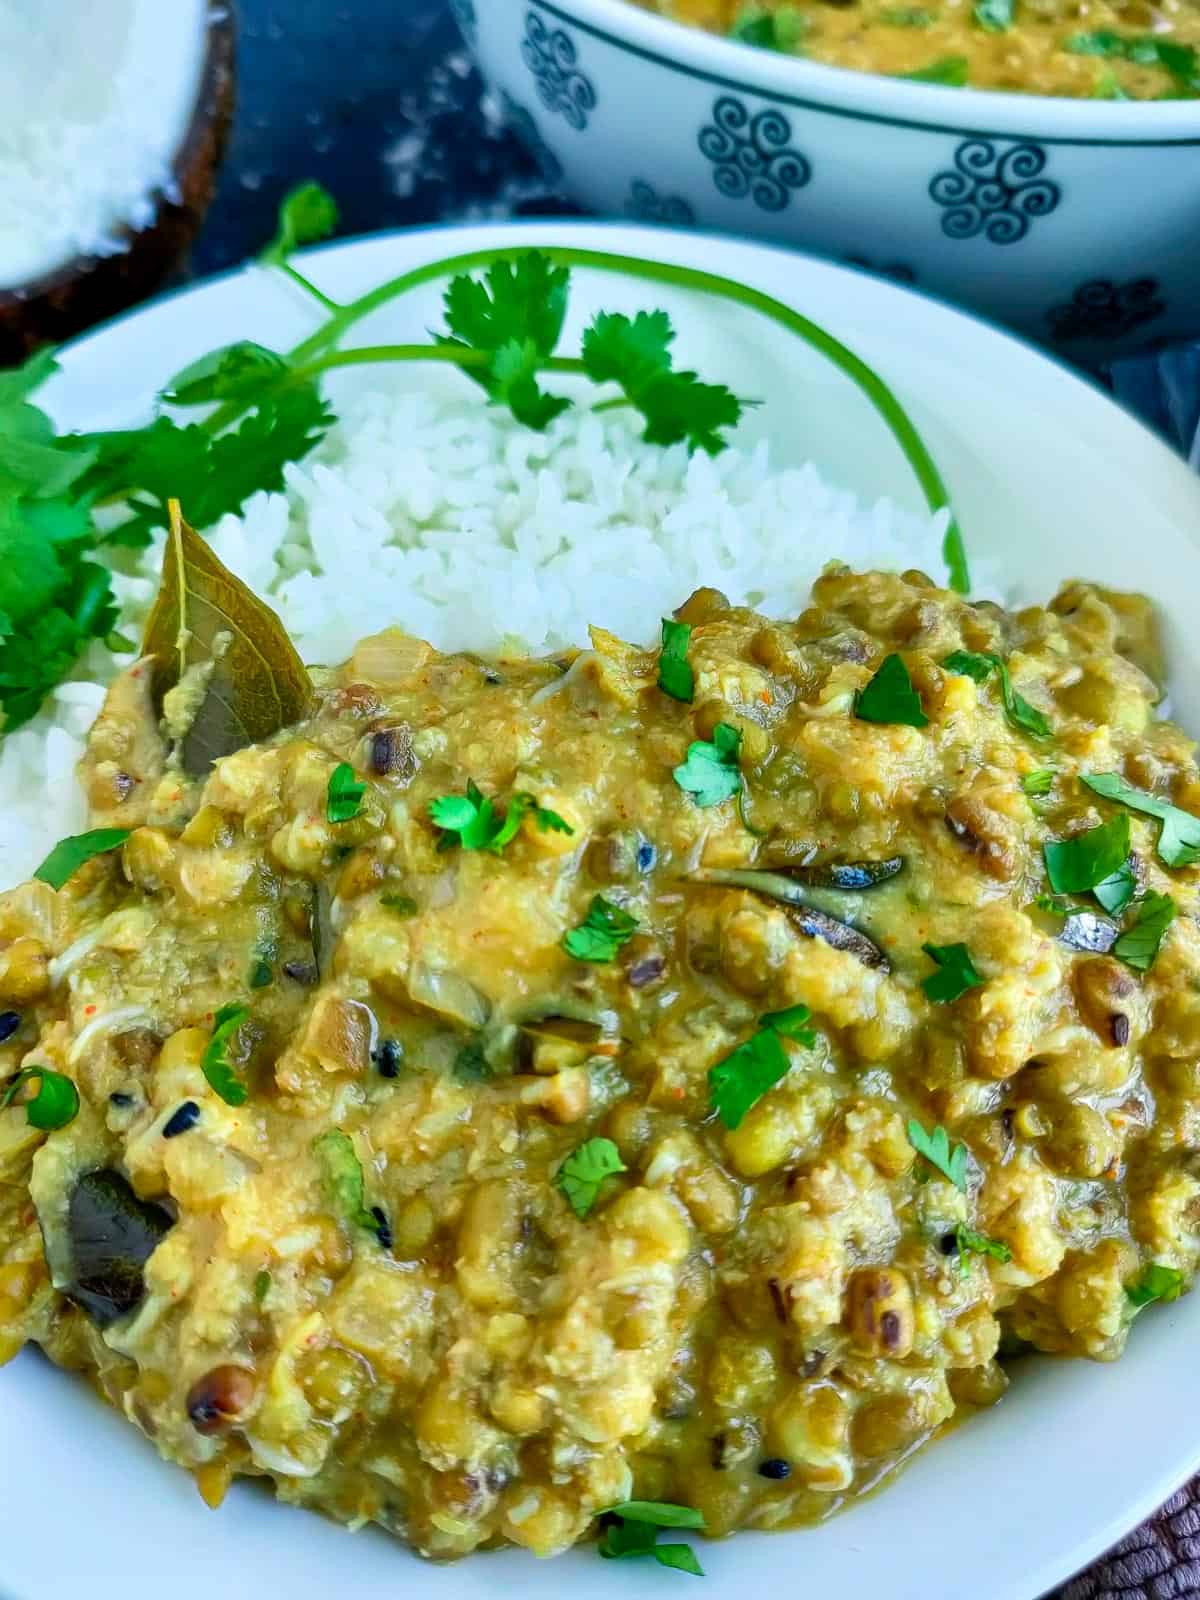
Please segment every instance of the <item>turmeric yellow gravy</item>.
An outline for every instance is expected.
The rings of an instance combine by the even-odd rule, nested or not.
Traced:
[[[651,0],[633,2],[681,22],[832,65],[887,75],[929,75],[933,81],[980,88],[1057,96],[1147,100],[1194,96],[1200,89],[1195,53],[1200,44],[1200,4],[1195,0],[653,0]]]
[[[35,1061],[74,1079],[83,1103],[73,1122],[49,1135],[29,1126],[21,1103],[0,1112],[0,1359],[32,1341],[91,1381],[217,1504],[235,1475],[271,1477],[280,1495],[352,1523],[376,1520],[434,1558],[512,1542],[549,1555],[594,1532],[597,1512],[634,1496],[698,1508],[710,1533],[812,1522],[857,1494],[964,1411],[999,1399],[1013,1347],[1111,1360],[1126,1343],[1133,1287],[1151,1263],[1192,1277],[1200,1247],[1200,943],[1194,919],[1197,869],[1164,870],[1151,817],[1130,818],[1140,889],[1171,892],[1179,911],[1148,971],[1062,942],[1061,919],[1042,911],[1044,841],[1073,837],[1112,814],[1074,775],[1106,771],[1197,811],[1200,787],[1191,740],[1154,714],[1159,665],[1147,603],[1080,584],[1015,616],[938,590],[922,577],[829,571],[797,622],[772,623],[702,590],[683,606],[697,688],[689,706],[657,688],[658,656],[602,633],[572,662],[446,657],[399,633],[364,641],[344,668],[319,674],[313,717],[188,783],[168,766],[142,667],[119,680],[92,735],[85,775],[96,824],[134,829],[121,850],[94,858],[59,893],[33,882],[0,899],[0,1001],[21,1023],[0,1050],[0,1082]],[[803,1004],[812,1010],[813,1042],[779,1035],[789,1068],[732,1129],[710,1111],[709,1070],[756,1034],[762,1015]],[[527,792],[573,831],[541,826],[532,810],[501,852],[464,848],[430,821],[430,803],[472,782],[496,802]],[[745,798],[701,807],[672,772],[722,722],[740,731]],[[854,716],[854,699],[890,651],[901,652],[928,725],[876,724]],[[1006,720],[997,685],[938,665],[963,648],[1007,660],[1015,688],[1053,722],[1053,740],[1036,742]],[[562,947],[598,894],[638,922],[611,961],[578,961]],[[813,889],[817,924],[770,890],[846,863],[900,861],[900,870],[864,890]],[[351,1139],[365,1181],[366,1220],[336,1206],[314,1141],[336,1128]],[[594,1137],[613,1140],[622,1164],[578,1216],[559,1177],[564,1161]],[[963,943],[982,982],[947,1004],[927,998],[925,946]],[[218,1010],[246,1006],[228,1052],[245,1104],[226,1104],[201,1071]],[[965,1148],[962,1188],[912,1147],[909,1119]],[[346,761],[368,785],[356,817],[328,821],[330,777]],[[162,1238],[144,1264],[118,1261],[120,1243],[148,1227]],[[1050,792],[1032,800],[1020,779],[1053,768]],[[111,1259],[96,1260],[95,1215],[106,1215]]]

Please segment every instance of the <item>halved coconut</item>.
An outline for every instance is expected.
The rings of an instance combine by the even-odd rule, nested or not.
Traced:
[[[225,0],[0,0],[0,366],[20,361],[39,344],[62,340],[150,295],[175,270],[190,247],[211,199],[233,112],[235,23]]]

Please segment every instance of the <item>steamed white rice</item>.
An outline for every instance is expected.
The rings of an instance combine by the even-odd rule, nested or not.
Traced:
[[[586,642],[589,621],[649,643],[660,619],[703,583],[776,616],[794,615],[806,605],[809,585],[827,562],[944,572],[940,551],[946,516],[912,516],[885,500],[869,505],[823,479],[813,465],[773,471],[766,445],[730,449],[716,459],[642,444],[634,420],[622,412],[569,411],[543,435],[526,430],[447,380],[415,391],[396,385],[342,393],[339,422],[314,455],[288,470],[286,493],[257,496],[210,532],[220,559],[276,607],[307,662],[337,662],[366,634],[396,623],[443,649],[544,651]],[[72,771],[118,661],[98,645],[33,723],[0,740],[0,884],[26,877],[58,838],[86,827],[86,810]],[[126,633],[136,636],[153,596],[161,557],[157,547],[115,578]]]

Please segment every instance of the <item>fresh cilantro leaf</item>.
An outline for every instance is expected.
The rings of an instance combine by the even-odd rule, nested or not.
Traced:
[[[512,341],[523,344],[527,339],[542,358],[552,355],[561,336],[568,303],[569,269],[552,265],[546,254],[532,249],[513,259],[496,260],[487,270],[483,283],[466,275],[453,278],[447,289],[444,302],[447,326],[454,342],[478,350],[496,351]]]
[[[973,966],[967,946],[961,942],[942,947],[928,942],[922,948],[939,970],[922,980],[922,987],[929,1000],[940,1004],[951,1003],[973,988],[983,986],[984,980]]]
[[[171,380],[161,397],[170,404],[183,407],[233,399],[249,400],[276,386],[289,370],[287,360],[275,352],[252,341],[240,341],[212,352],[187,366]]]
[[[737,425],[744,406],[725,386],[703,384],[693,371],[674,371],[669,347],[676,336],[667,315],[660,312],[640,312],[632,319],[623,314],[599,313],[583,336],[582,357],[587,375],[597,383],[616,382],[645,420],[644,440],[665,446],[686,442],[690,451],[701,449],[714,456],[728,444],[720,430]]]
[[[1170,1302],[1179,1298],[1184,1288],[1184,1274],[1177,1269],[1152,1261],[1146,1266],[1137,1282],[1126,1288],[1126,1295],[1134,1316],[1148,1305],[1157,1302]]]
[[[271,961],[265,954],[257,954],[252,961],[248,978],[248,987],[253,990],[270,987],[274,980],[274,974]]]
[[[1170,896],[1152,891],[1136,903],[1134,922],[1116,941],[1112,948],[1113,955],[1135,969],[1144,972],[1152,966],[1168,928],[1177,915],[1177,906]]]
[[[8,370],[0,371],[0,410],[22,403],[61,368],[54,347],[46,346],[29,356],[22,365]]]
[[[877,724],[901,724],[919,728],[927,726],[929,720],[923,710],[919,694],[914,688],[907,668],[900,654],[892,653],[887,655],[868,683],[859,691],[855,699],[854,714],[858,719]]]
[[[298,248],[319,242],[333,234],[340,219],[336,201],[321,185],[311,181],[292,189],[284,198],[280,207],[277,232],[273,242],[261,253],[260,260],[266,265],[279,265]]]
[[[807,21],[798,7],[791,5],[781,5],[772,11],[752,2],[743,6],[730,27],[728,36],[733,40],[760,48],[786,53],[797,53],[807,27]]]
[[[59,891],[83,865],[98,855],[107,853],[121,847],[130,836],[131,829],[96,829],[60,840],[35,872],[34,877]]]
[[[1093,893],[1103,909],[1112,915],[1119,915],[1134,897],[1137,887],[1137,881],[1131,862],[1127,859],[1109,876],[1094,886]]]
[[[555,1180],[578,1218],[585,1218],[597,1199],[604,1180],[608,1177],[627,1170],[613,1141],[603,1137],[595,1137],[586,1141],[567,1157],[558,1170]]]
[[[1130,848],[1129,817],[1119,813],[1108,821],[1065,840],[1044,843],[1043,853],[1051,887],[1055,892],[1069,894],[1086,892],[1110,879],[1126,863]]]
[[[993,1239],[960,1223],[956,1229],[955,1234],[960,1260],[971,1254],[982,1255],[1003,1263],[1011,1262],[1012,1256],[1011,1248],[1002,1241]]]
[[[357,779],[353,767],[348,763],[342,762],[336,766],[328,781],[326,810],[328,821],[333,824],[340,824],[353,820],[359,815],[367,786],[365,781]]]
[[[1020,781],[1023,792],[1029,797],[1039,797],[1047,795],[1051,792],[1056,774],[1051,769],[1039,769],[1023,775]]]
[[[664,618],[662,622],[662,647],[659,660],[658,686],[664,693],[683,703],[691,703],[694,698],[694,673],[687,656],[692,629],[691,625]]]
[[[625,1522],[610,1522],[604,1530],[598,1545],[599,1554],[606,1559],[618,1559],[655,1554],[658,1530],[653,1524],[633,1521]]]
[[[202,1073],[213,1090],[225,1103],[236,1107],[245,1103],[248,1093],[246,1085],[237,1074],[229,1055],[229,1047],[234,1037],[249,1018],[249,1007],[237,1004],[222,1006],[215,1014],[213,1030],[201,1062]]]
[[[809,1019],[808,1007],[800,1005],[762,1016],[759,1030],[711,1068],[708,1075],[711,1105],[727,1128],[737,1130],[748,1111],[789,1071],[790,1060],[781,1043],[781,1035],[809,1048],[815,1041],[815,1033],[803,1026]]]
[[[457,832],[459,845],[468,850],[488,850],[498,855],[515,836],[524,817],[532,812],[541,830],[573,834],[574,830],[557,812],[541,806],[533,795],[525,792],[516,793],[508,803],[503,820],[498,816],[493,803],[470,780],[465,796],[446,796],[435,799],[429,806],[430,818],[448,835]]]
[[[532,339],[509,340],[494,353],[489,370],[491,381],[489,393],[493,403],[508,406],[516,420],[537,431],[543,431],[558,416],[571,407],[570,399],[547,393],[535,380],[541,357]]]
[[[633,937],[638,927],[638,919],[598,894],[593,899],[583,922],[565,934],[563,944],[567,953],[577,960],[599,964],[613,961],[623,946]]]
[[[976,0],[973,10],[974,19],[977,25],[990,32],[1006,31],[1013,26],[1016,8],[1016,0]]]
[[[795,1040],[807,1047],[811,1047],[816,1041],[816,1033],[805,1025],[811,1020],[811,1012],[807,1005],[798,1004],[780,1011],[764,1014],[760,1019],[762,1027],[771,1029],[782,1036]]]
[[[1018,730],[1036,737],[1049,737],[1052,733],[1052,727],[1045,715],[1014,690],[1007,664],[998,656],[990,653],[975,653],[960,650],[953,652],[943,660],[942,665],[949,671],[969,676],[977,683],[984,683],[994,670],[1000,679],[1002,703],[1008,720]]]
[[[926,1133],[920,1122],[911,1118],[907,1125],[908,1138],[912,1146],[927,1162],[951,1181],[956,1188],[965,1193],[967,1189],[968,1159],[966,1148],[961,1144],[951,1147],[948,1134],[943,1126],[937,1124],[931,1133]]]
[[[1159,857],[1168,867],[1177,868],[1188,866],[1200,860],[1200,819],[1166,800],[1136,788],[1115,773],[1081,774],[1083,783],[1094,792],[1109,800],[1158,819],[1162,822],[1157,848]]]
[[[312,1148],[323,1170],[328,1193],[339,1215],[352,1224],[379,1235],[382,1227],[380,1219],[366,1206],[364,1173],[352,1140],[343,1130],[331,1129],[314,1139]]]
[[[692,795],[698,807],[707,808],[723,802],[741,791],[742,778],[738,762],[741,740],[740,731],[725,723],[718,723],[714,729],[712,741],[694,741],[689,746],[685,762],[674,769],[674,778],[679,787]]]
[[[28,1082],[39,1080],[38,1095],[24,1103],[28,1126],[45,1131],[53,1131],[68,1125],[78,1113],[80,1104],[77,1088],[71,1079],[47,1067],[34,1064],[18,1072],[0,1097],[0,1111],[12,1104],[19,1089]]]
[[[1158,66],[1168,73],[1186,93],[1193,94],[1200,90],[1200,68],[1194,47],[1153,35],[1126,36],[1111,30],[1100,29],[1072,35],[1063,42],[1062,48],[1069,53],[1124,60],[1140,65]]]
[[[967,58],[960,56],[945,56],[921,69],[896,75],[900,78],[911,81],[955,87],[966,86],[969,78],[969,64]]]

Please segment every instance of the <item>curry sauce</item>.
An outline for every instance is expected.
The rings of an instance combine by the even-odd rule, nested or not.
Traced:
[[[936,589],[926,578],[829,570],[798,620],[774,623],[701,590],[677,612],[689,671],[663,691],[661,655],[593,629],[592,648],[554,661],[446,656],[397,631],[365,640],[342,668],[315,673],[311,715],[188,779],[165,737],[146,661],[119,679],[93,732],[83,774],[96,825],[129,831],[56,890],[36,880],[0,898],[0,1082],[37,1063],[75,1084],[79,1114],[53,1132],[30,1126],[25,1088],[0,1116],[0,1359],[31,1342],[83,1374],[217,1505],[236,1475],[267,1476],[281,1497],[356,1525],[374,1520],[436,1559],[509,1543],[550,1555],[595,1532],[597,1515],[634,1497],[693,1507],[711,1534],[814,1522],[863,1492],[961,1415],[1003,1396],[1017,1351],[1115,1359],[1141,1302],[1179,1292],[1200,1254],[1200,963],[1195,866],[1165,866],[1157,816],[1121,808],[1079,780],[1112,773],[1164,805],[1200,811],[1194,743],[1155,713],[1162,671],[1148,603],[1079,583],[1016,615]],[[1046,847],[1086,837],[1128,815],[1127,910],[1109,913],[1092,893],[1049,894]],[[1151,951],[1128,932],[1155,895],[1177,909]],[[907,720],[878,716],[882,681],[895,678]]]

